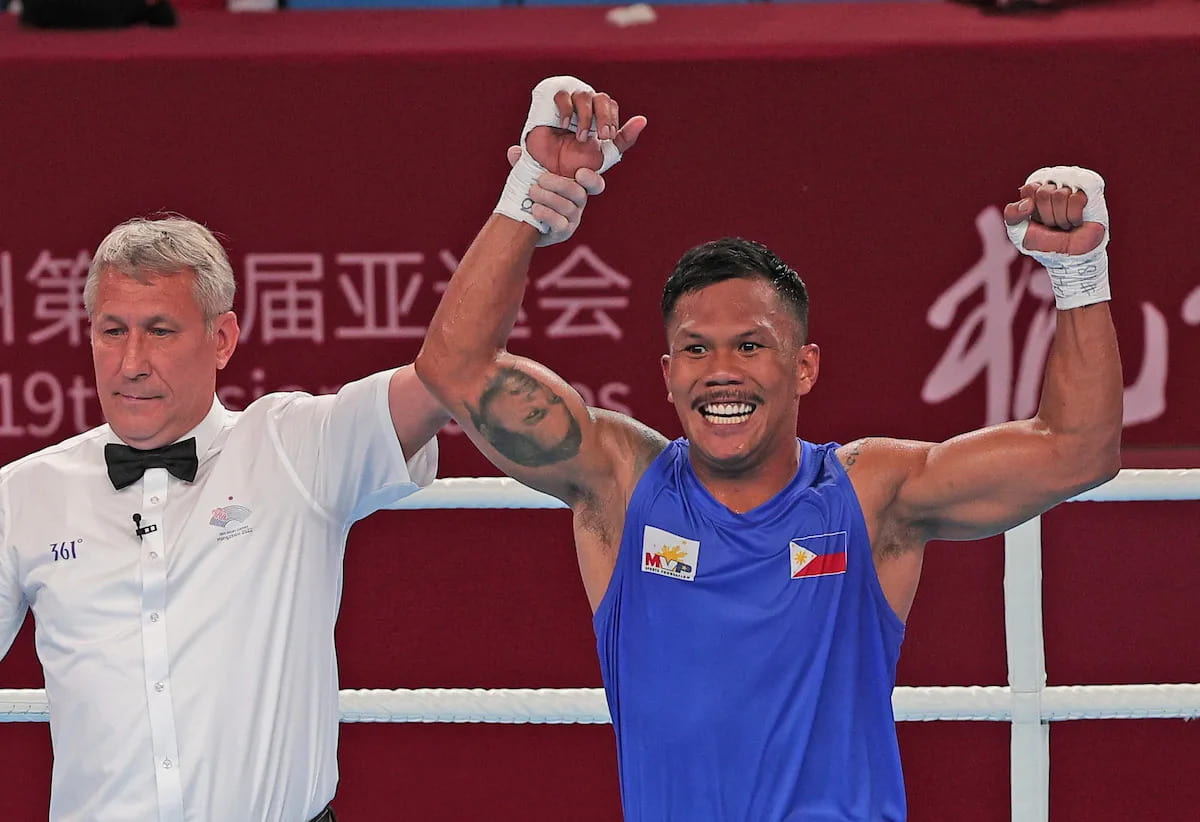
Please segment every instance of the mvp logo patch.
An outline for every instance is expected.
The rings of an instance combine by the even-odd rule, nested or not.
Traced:
[[[698,540],[692,540],[652,526],[644,526],[642,572],[653,573],[689,581],[694,580],[697,572],[700,544]]]

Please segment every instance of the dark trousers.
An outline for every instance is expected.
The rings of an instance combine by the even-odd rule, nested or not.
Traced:
[[[331,806],[327,806],[319,815],[314,818],[311,822],[336,822],[336,817]]]

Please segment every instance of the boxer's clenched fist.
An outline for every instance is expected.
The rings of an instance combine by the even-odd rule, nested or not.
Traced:
[[[1108,243],[1108,213],[1104,195],[1104,179],[1094,171],[1074,166],[1058,166],[1039,169],[1029,176],[1019,190],[1019,199],[1005,206],[1004,217],[1010,239],[1019,250],[1042,264],[1050,275],[1057,306],[1065,310],[1109,299],[1106,247]]]
[[[1032,174],[1019,189],[1019,200],[1006,206],[1004,216],[1014,243],[1023,251],[1053,252],[1074,255],[1085,254],[1095,249],[1105,238],[1108,220],[1107,209],[1103,198],[1104,182],[1099,174],[1084,168],[1060,166],[1040,169]],[[1024,234],[1013,231],[1023,225]]]

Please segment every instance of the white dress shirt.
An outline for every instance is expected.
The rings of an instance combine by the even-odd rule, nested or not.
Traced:
[[[229,412],[217,402],[195,431],[200,466],[194,483],[182,482],[158,467],[124,490],[114,491],[106,472],[104,445],[119,441],[105,425],[0,468],[0,656],[7,652],[28,606],[34,612],[37,652],[44,669],[54,755],[50,815],[52,822],[306,822],[332,799],[337,782],[338,686],[333,630],[340,603],[344,546],[350,524],[430,483],[436,474],[436,439],[405,461],[389,414],[388,387],[391,371],[348,384],[335,396],[282,393],[263,396],[242,412]],[[136,512],[150,532],[138,538],[132,517]]]

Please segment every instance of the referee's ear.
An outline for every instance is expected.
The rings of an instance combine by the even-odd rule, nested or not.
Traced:
[[[232,310],[218,315],[213,321],[213,327],[211,335],[214,342],[216,366],[217,370],[223,369],[232,357],[240,337],[240,330],[236,315]]]

